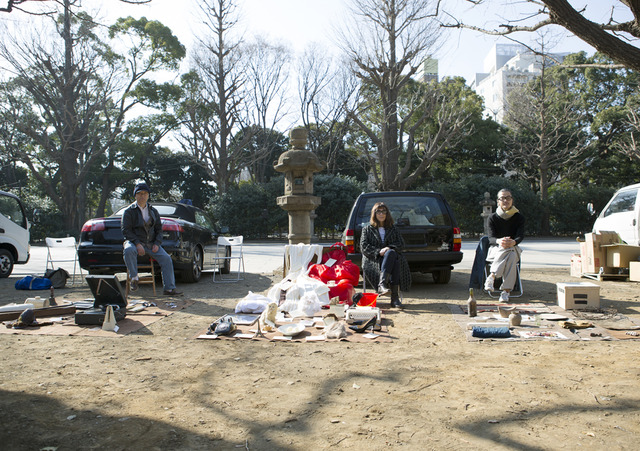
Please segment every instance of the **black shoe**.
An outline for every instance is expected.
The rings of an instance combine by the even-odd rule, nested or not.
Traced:
[[[175,289],[169,290],[165,290],[163,291],[163,295],[174,296],[179,296],[183,294],[182,292],[174,288]]]
[[[356,325],[350,326],[348,327],[353,330],[357,333],[364,333],[367,329],[371,328],[373,330],[377,320],[377,318],[375,315],[372,317],[367,321],[363,324],[355,326]]]
[[[138,290],[138,279],[132,279],[130,283],[130,291],[132,291],[133,292]]]
[[[399,286],[397,285],[392,285],[391,288],[391,307],[394,308],[398,308],[403,309],[404,307],[401,301],[400,302],[399,291]]]

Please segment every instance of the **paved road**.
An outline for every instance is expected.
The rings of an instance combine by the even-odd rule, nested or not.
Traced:
[[[571,254],[579,253],[579,244],[573,239],[528,239],[520,246],[523,250],[522,263],[524,269],[543,267],[569,267]],[[272,273],[283,264],[283,251],[285,243],[279,242],[245,242],[243,249],[246,271],[252,273]],[[31,259],[27,265],[15,265],[12,277],[21,277],[31,274],[43,274],[46,268],[47,249],[43,246],[31,246]],[[462,247],[464,256],[462,262],[454,267],[458,269],[470,269],[472,265],[477,241],[465,240]],[[73,250],[58,248],[55,255],[63,259],[73,259]],[[73,262],[62,262],[54,266],[64,268],[71,273],[73,272]]]

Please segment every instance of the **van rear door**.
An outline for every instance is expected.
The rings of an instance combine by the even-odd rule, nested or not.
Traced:
[[[638,229],[640,225],[639,223],[640,205],[638,201],[638,194],[640,185],[634,185],[620,189],[615,193],[613,197],[605,207],[594,224],[593,232],[610,231],[615,231],[625,243],[636,246],[640,245]]]

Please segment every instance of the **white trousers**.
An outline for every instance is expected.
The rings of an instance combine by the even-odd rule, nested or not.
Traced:
[[[492,246],[489,250],[487,261],[491,261],[490,272],[493,273],[498,278],[502,278],[501,290],[511,290],[514,288],[517,278],[517,264],[520,259],[521,249],[517,246],[509,248],[503,248],[500,246]]]

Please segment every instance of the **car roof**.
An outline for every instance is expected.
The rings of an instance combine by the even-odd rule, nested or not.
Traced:
[[[418,196],[442,196],[442,194],[437,192],[431,191],[387,191],[383,192],[377,192],[361,193],[359,197],[386,197],[413,196],[411,195]]]
[[[165,202],[160,201],[156,202],[150,202],[148,204],[157,209],[162,217],[169,217],[180,218],[191,222],[195,222],[195,214],[197,211],[202,212],[200,208],[190,205],[178,202]],[[125,209],[130,207],[131,203],[116,212],[111,216],[121,216]]]

